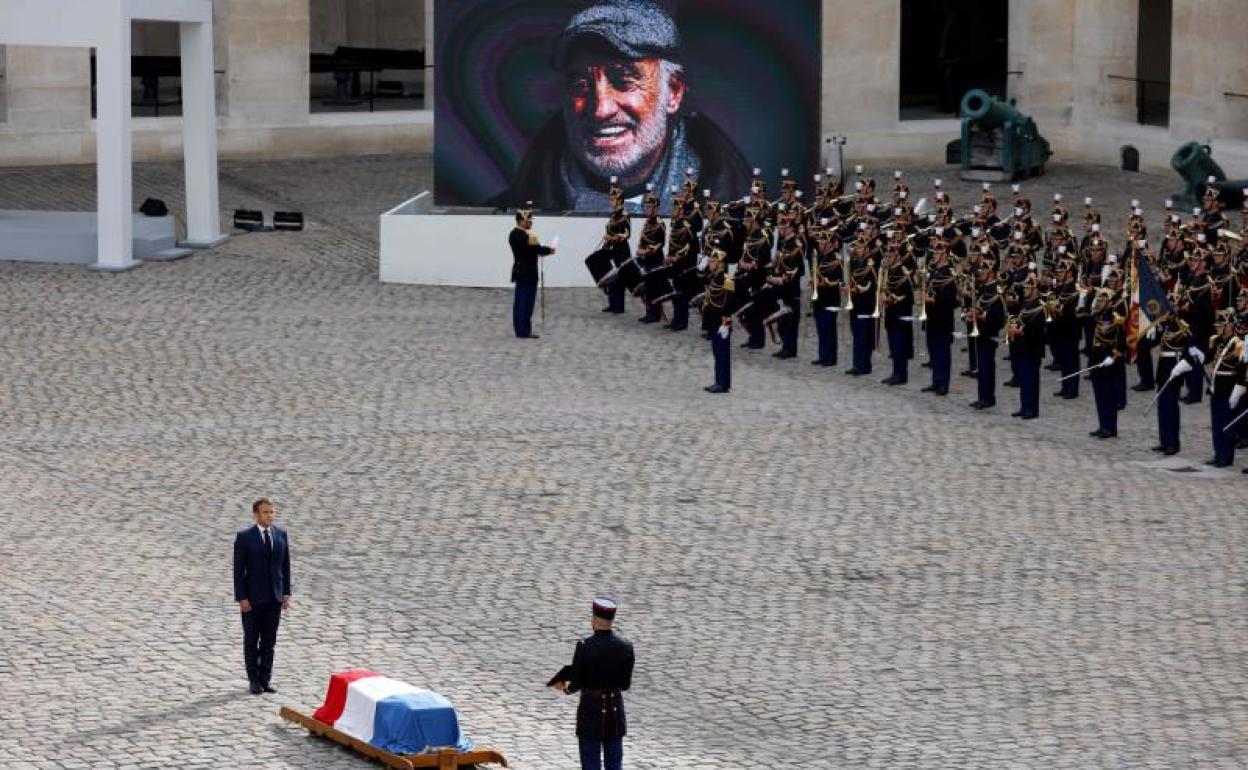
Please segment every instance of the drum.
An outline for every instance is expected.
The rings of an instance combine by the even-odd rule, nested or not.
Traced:
[[[610,252],[606,249],[599,249],[588,256],[585,260],[585,264],[594,280],[597,285],[602,286],[604,280],[611,272],[614,267]]]
[[[674,279],[675,288],[685,299],[689,299],[698,295],[704,290],[705,285],[696,267],[689,267],[684,269],[677,268],[677,274]]]
[[[747,326],[757,326],[780,309],[781,305],[779,297],[773,286],[767,285],[760,288],[749,298],[744,298],[740,305],[744,308],[741,314],[741,322]]]
[[[669,268],[664,265],[647,272],[643,278],[645,300],[651,304],[658,304],[670,300],[676,292]]]
[[[618,268],[614,282],[620,284],[627,290],[635,294],[640,291],[643,283],[643,276],[640,268],[635,259],[629,259]]]

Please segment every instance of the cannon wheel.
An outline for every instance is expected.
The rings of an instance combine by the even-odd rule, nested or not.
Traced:
[[[497,764],[508,768],[507,760],[499,753],[488,749],[459,752],[453,749],[442,749],[436,754],[422,754],[400,755],[385,751],[339,731],[328,725],[288,707],[282,707],[278,715],[285,720],[300,725],[314,734],[324,737],[336,743],[353,749],[358,753],[396,770],[413,770],[417,768],[434,768],[438,770],[454,770],[479,764]]]

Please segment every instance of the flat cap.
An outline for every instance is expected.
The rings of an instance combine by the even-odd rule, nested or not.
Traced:
[[[680,37],[674,18],[661,6],[652,0],[602,0],[591,5],[573,16],[556,42],[552,62],[556,69],[563,69],[575,44],[590,38],[596,38],[628,59],[633,60],[658,58],[676,61],[679,57]]]

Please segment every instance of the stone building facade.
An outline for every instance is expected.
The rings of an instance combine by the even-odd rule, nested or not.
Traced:
[[[984,0],[1002,3],[1007,14],[1005,90],[1039,125],[1058,159],[1117,164],[1124,145],[1138,148],[1144,167],[1164,168],[1177,145],[1190,140],[1209,142],[1230,176],[1248,176],[1248,3],[1243,0]],[[430,151],[433,145],[432,109],[367,112],[316,112],[308,96],[320,76],[309,75],[309,55],[344,45],[432,50],[433,0],[214,0],[220,150],[223,158],[273,158]],[[824,0],[822,118],[825,137],[845,136],[847,157],[859,161],[937,164],[944,160],[945,145],[959,134],[955,116],[905,117],[900,107],[906,4],[943,0]],[[94,160],[89,57],[80,49],[30,48],[0,46],[0,165],[90,163]],[[136,117],[134,158],[138,160],[179,158],[181,130],[179,117]],[[135,29],[134,53],[176,55],[175,30]],[[1166,90],[1168,109],[1150,123],[1141,120],[1141,79]],[[432,83],[427,83],[424,104],[432,104]]]

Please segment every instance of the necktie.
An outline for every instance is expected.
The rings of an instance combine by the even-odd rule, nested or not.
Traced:
[[[262,532],[263,541],[265,545],[267,550],[271,552],[272,548],[271,542],[268,529],[264,529]]]

